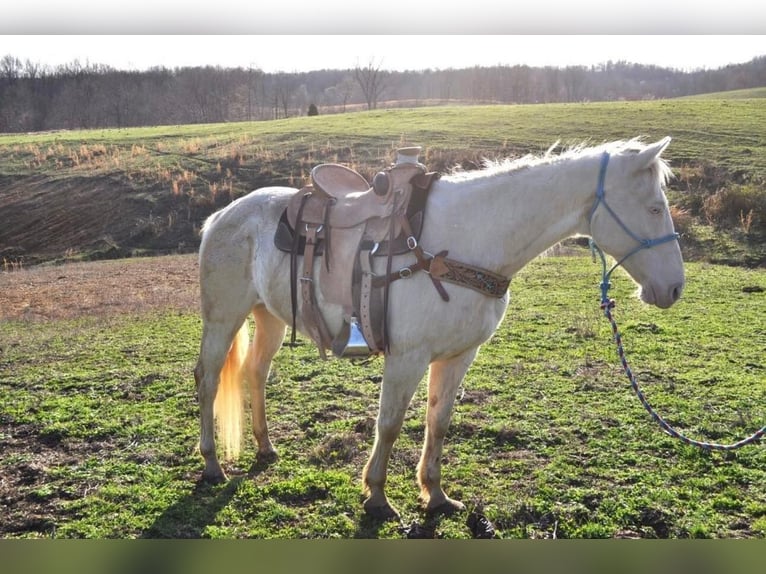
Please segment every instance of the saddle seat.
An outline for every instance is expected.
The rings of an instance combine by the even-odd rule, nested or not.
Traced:
[[[337,164],[322,164],[313,168],[311,174],[312,185],[311,196],[305,203],[301,215],[301,223],[308,224],[328,225],[334,228],[348,228],[358,226],[371,219],[384,217],[390,213],[391,207],[388,198],[379,196],[363,176],[350,168]],[[295,194],[288,205],[287,218],[294,229],[302,200],[302,194]]]

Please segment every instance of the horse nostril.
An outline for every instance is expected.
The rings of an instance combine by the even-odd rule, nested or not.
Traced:
[[[672,300],[675,302],[679,300],[681,296],[683,290],[683,286],[682,284],[678,284],[673,287],[671,293]]]

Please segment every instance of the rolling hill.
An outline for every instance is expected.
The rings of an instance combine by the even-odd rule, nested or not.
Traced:
[[[409,143],[424,146],[422,159],[431,169],[446,170],[458,165],[473,169],[484,159],[543,152],[558,141],[560,146],[617,139],[674,137],[667,154],[677,176],[671,186],[670,201],[693,219],[686,233],[695,240],[692,256],[759,265],[766,261],[760,231],[766,221],[752,220],[749,232],[732,227],[712,229],[702,212],[706,199],[724,187],[743,186],[761,191],[766,177],[766,103],[763,90],[691,99],[598,103],[434,107],[411,109],[394,109],[257,122],[0,135],[0,260],[8,267],[58,261],[126,257],[135,255],[186,252],[197,250],[200,225],[209,214],[239,196],[261,185],[302,185],[313,166],[322,162],[342,162],[369,176],[392,159],[393,149]]]

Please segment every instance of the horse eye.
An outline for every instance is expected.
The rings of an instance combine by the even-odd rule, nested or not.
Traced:
[[[652,206],[650,209],[650,213],[654,215],[658,215],[662,213],[662,209],[660,207],[656,206]]]

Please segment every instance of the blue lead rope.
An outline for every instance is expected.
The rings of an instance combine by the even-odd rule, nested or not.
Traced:
[[[629,366],[625,354],[620,333],[611,311],[615,306],[615,302],[607,296],[611,285],[610,280],[612,272],[629,257],[641,250],[650,248],[679,238],[678,234],[674,233],[655,239],[643,239],[634,234],[621,220],[608,204],[605,199],[604,183],[609,157],[609,153],[604,153],[602,157],[596,194],[596,199],[591,209],[589,217],[591,221],[595,212],[599,205],[603,205],[609,213],[626,233],[638,243],[636,247],[620,259],[607,271],[606,256],[591,237],[589,243],[594,259],[598,255],[602,265],[602,280],[600,284],[601,298],[600,306],[610,323],[619,358],[624,371],[630,382],[632,388],[643,406],[652,417],[667,434],[682,441],[686,444],[707,450],[730,451],[758,441],[766,435],[766,426],[747,437],[734,443],[728,444],[710,443],[689,438],[675,429],[657,413],[648,401],[639,386],[637,380]]]
[[[592,251],[601,257],[603,265],[603,278],[600,286],[602,295],[601,302],[601,308],[610,323],[619,358],[623,369],[630,382],[631,387],[646,410],[665,432],[671,436],[680,440],[686,444],[708,450],[728,451],[738,449],[746,445],[757,442],[766,435],[766,425],[748,437],[731,444],[723,444],[700,441],[688,437],[675,429],[660,416],[647,400],[636,379],[626,359],[621,336],[615,320],[612,315],[612,310],[615,306],[614,300],[608,298],[607,293],[610,287],[609,276],[614,267],[607,273],[606,265],[603,253],[595,244],[591,243]]]

